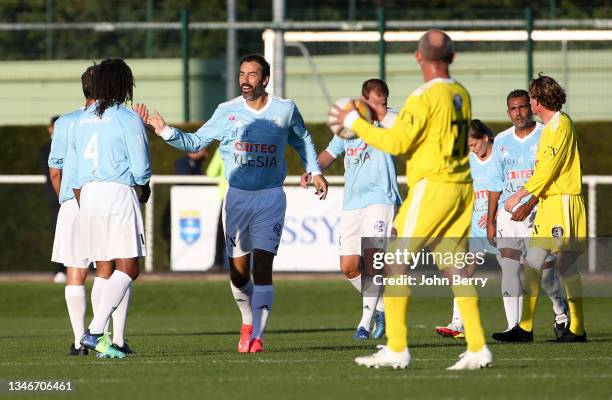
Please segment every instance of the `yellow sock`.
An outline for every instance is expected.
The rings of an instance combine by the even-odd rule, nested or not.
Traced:
[[[410,298],[409,296],[395,297],[384,296],[386,333],[388,340],[387,345],[391,351],[398,352],[402,352],[408,346],[407,329],[407,314]]]
[[[529,332],[533,331],[533,322],[535,314],[542,277],[542,271],[534,268],[526,267],[524,270],[524,286],[527,293],[523,298],[523,302],[521,318],[519,325],[522,329]]]
[[[584,326],[583,303],[583,299],[582,284],[580,275],[575,275],[564,279],[563,279],[569,307],[570,315],[570,331],[579,336],[585,334]]]
[[[474,286],[453,286],[453,291],[456,297],[458,306],[463,320],[465,334],[465,338],[467,345],[467,350],[473,352],[480,351],[486,344],[483,330],[480,319],[478,300],[478,295]],[[457,297],[457,293],[462,296]]]

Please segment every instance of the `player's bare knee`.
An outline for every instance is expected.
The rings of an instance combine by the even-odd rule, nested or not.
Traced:
[[[96,277],[107,279],[111,276],[114,269],[114,265],[112,261],[95,261],[96,271]]]
[[[86,268],[81,268],[67,267],[66,272],[66,286],[83,286],[86,280],[88,269]]]
[[[361,257],[358,255],[348,255],[346,256],[341,256],[340,263],[340,268],[342,272],[348,279],[352,279],[356,278],[361,275]]]
[[[246,274],[230,266],[230,280],[234,287],[241,288],[248,284],[250,280],[250,272],[249,274],[248,270]]]
[[[136,280],[140,273],[140,271],[138,262],[138,258],[129,258],[125,259],[119,259],[115,260],[116,269],[124,273],[129,276],[132,280]]]

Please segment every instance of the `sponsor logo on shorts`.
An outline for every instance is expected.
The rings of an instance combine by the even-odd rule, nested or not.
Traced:
[[[235,236],[231,236],[226,234],[226,243],[231,247],[236,247],[236,238]]]
[[[385,227],[386,225],[384,221],[381,220],[377,220],[374,225],[374,229],[377,233],[381,233],[385,231]]]
[[[280,237],[282,232],[282,225],[280,223],[276,223],[273,228],[274,235],[277,237]]]
[[[562,227],[560,226],[554,226],[551,231],[552,237],[555,238],[559,238],[563,237],[564,233],[564,231]]]

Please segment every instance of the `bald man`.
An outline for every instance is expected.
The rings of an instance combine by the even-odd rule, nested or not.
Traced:
[[[388,129],[376,127],[360,117],[358,111],[334,109],[329,113],[336,119],[332,122],[355,132],[367,144],[393,155],[408,154],[407,169],[408,196],[394,221],[399,239],[393,248],[415,252],[427,246],[434,253],[448,253],[465,256],[474,198],[470,173],[467,139],[471,112],[471,99],[466,89],[449,75],[449,67],[455,55],[451,38],[441,30],[430,30],[420,38],[415,56],[425,82],[408,97],[401,111],[393,121],[385,121]],[[410,294],[409,286],[386,286],[384,299],[388,344],[372,355],[354,359],[358,364],[370,367],[406,368],[410,361],[406,323]],[[486,345],[479,314],[477,291],[472,285],[458,284],[451,286],[461,313],[465,318],[464,325],[467,350],[454,365],[447,369],[455,370],[484,368],[492,365],[492,355]],[[438,266],[449,282],[459,282],[452,277],[463,277],[464,271],[451,261],[459,259],[454,257],[438,261]],[[405,264],[386,267],[386,275],[401,275],[407,273]]]

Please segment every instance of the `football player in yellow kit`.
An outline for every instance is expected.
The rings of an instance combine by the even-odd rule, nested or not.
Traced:
[[[582,283],[576,264],[576,260],[586,247],[586,217],[584,201],[582,194],[582,182],[580,158],[576,131],[571,118],[560,110],[566,99],[565,92],[555,80],[548,76],[541,75],[530,82],[529,89],[531,108],[541,118],[545,125],[540,138],[534,173],[522,189],[506,200],[505,209],[511,211],[522,198],[531,194],[540,199],[532,233],[532,237],[526,259],[528,266],[525,275],[525,286],[529,293],[529,299],[524,299],[522,317],[519,326],[525,334],[531,334],[533,327],[533,317],[538,295],[539,287],[535,282],[548,253],[556,253],[556,265],[564,283],[570,311],[570,328],[556,340],[560,342],[586,342],[583,318],[583,304]]]
[[[400,112],[388,129],[375,127],[360,117],[357,111],[343,111],[338,108],[330,112],[335,122],[356,133],[366,143],[394,155],[408,153],[407,176],[409,194],[394,221],[398,236],[408,241],[410,251],[416,252],[426,246],[438,251],[465,252],[472,214],[473,194],[469,163],[467,139],[471,114],[471,99],[466,89],[449,75],[449,66],[454,59],[453,42],[447,34],[439,30],[430,30],[420,38],[415,56],[426,82],[409,96]],[[409,287],[399,288],[386,286],[384,297],[388,343],[372,355],[354,359],[358,364],[376,368],[381,367],[405,368],[410,362],[406,321],[410,295]],[[486,345],[480,319],[476,289],[471,285],[455,285],[453,288],[464,323],[467,350],[456,364],[448,369],[477,369],[492,365],[492,356]],[[446,275],[462,275],[461,270],[452,265],[439,265]]]

